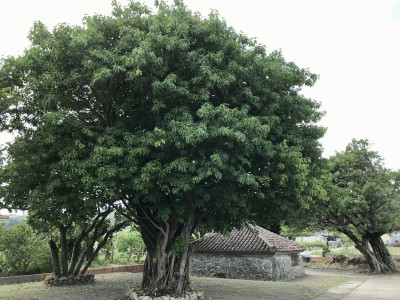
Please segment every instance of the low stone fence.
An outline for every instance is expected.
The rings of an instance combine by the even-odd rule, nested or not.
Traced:
[[[52,273],[44,273],[42,274],[37,274],[18,276],[0,277],[0,285],[16,284],[32,282],[43,281],[48,277],[52,275]],[[89,275],[105,274],[110,273],[124,272],[139,273],[143,272],[144,266],[143,264],[138,264],[136,265],[132,265],[116,267],[100,268],[96,268],[87,270],[86,274]]]
[[[310,257],[310,261],[312,262],[319,263],[326,263],[330,261],[331,261],[332,258],[330,257]],[[307,257],[305,256],[303,256],[303,261],[307,261]]]
[[[42,274],[31,274],[33,275],[14,276],[4,277],[0,277],[0,285],[16,284],[32,282],[40,281],[42,280],[41,278]]]
[[[88,275],[106,274],[111,273],[124,272],[139,273],[143,272],[144,266],[143,264],[138,264],[136,265],[130,265],[126,266],[112,267],[98,268],[88,269],[85,274]],[[52,275],[54,273],[43,273],[45,274],[41,274],[41,280],[45,280],[47,277]]]

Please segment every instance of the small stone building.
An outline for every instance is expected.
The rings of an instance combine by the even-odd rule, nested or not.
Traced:
[[[299,254],[305,250],[301,245],[297,244],[258,226],[249,225],[241,230],[233,230],[229,236],[225,236],[220,234],[211,234],[192,243],[194,251],[191,262],[191,275],[198,276],[237,278],[263,280],[288,280],[305,275],[302,259]]]

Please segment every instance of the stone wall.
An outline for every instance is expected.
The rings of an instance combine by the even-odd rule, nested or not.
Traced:
[[[191,267],[191,274],[195,276],[237,278],[259,280],[289,280],[304,275],[304,269],[302,260],[298,254],[294,254],[293,259],[290,254],[264,255],[256,255],[218,254],[202,254],[196,253],[192,255]]]

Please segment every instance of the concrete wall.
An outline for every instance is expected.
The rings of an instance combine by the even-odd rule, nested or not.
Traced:
[[[391,234],[390,237],[390,244],[397,243],[395,242],[400,241],[400,232],[395,232]]]
[[[219,277],[265,280],[289,280],[304,275],[304,269],[302,260],[299,254],[295,254],[292,262],[291,254],[263,255],[247,255],[225,254],[202,254],[196,253],[192,256],[191,267],[191,274],[195,276]]]

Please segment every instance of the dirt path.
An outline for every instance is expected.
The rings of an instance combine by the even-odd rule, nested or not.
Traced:
[[[350,280],[330,289],[324,294],[315,300],[370,300],[380,299],[389,300],[396,300],[400,299],[400,274],[384,275],[379,275],[357,272],[353,270],[340,270],[318,269],[307,269],[306,273],[312,276],[350,276],[351,280]]]
[[[397,300],[400,298],[400,276],[383,276],[385,277],[369,279],[364,282],[359,286],[351,291],[343,300],[361,300],[374,299]]]

